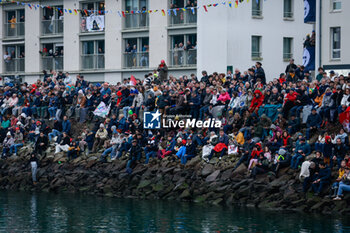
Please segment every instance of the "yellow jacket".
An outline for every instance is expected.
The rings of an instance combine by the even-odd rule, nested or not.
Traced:
[[[239,132],[236,136],[232,137],[237,141],[238,144],[243,145],[245,141],[244,138],[244,136],[242,132]]]

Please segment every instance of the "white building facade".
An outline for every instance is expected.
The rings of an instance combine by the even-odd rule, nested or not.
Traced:
[[[342,74],[347,76],[350,71],[350,44],[348,43],[350,40],[350,29],[348,13],[350,10],[350,1],[346,0],[317,0],[316,33],[317,37],[316,46],[316,69],[319,67],[324,67],[326,71],[335,70],[338,74]]]
[[[221,3],[217,7],[211,6],[206,13],[202,5],[214,3],[208,0],[201,1],[199,9],[171,11],[169,16],[167,9],[185,7],[189,4],[195,4],[195,0],[107,0],[103,1],[55,0],[46,1],[25,1],[29,4],[51,6],[51,7],[32,9],[26,5],[11,3],[1,4],[0,17],[1,58],[0,65],[0,73],[2,77],[19,76],[25,81],[31,83],[42,77],[42,70],[53,70],[69,72],[73,77],[78,74],[84,75],[86,80],[94,82],[106,82],[116,83],[133,75],[140,78],[157,68],[161,60],[165,60],[169,68],[169,73],[175,76],[196,74],[200,77],[201,71],[226,73],[230,69],[246,69],[258,61],[262,62],[268,79],[271,80],[283,72],[290,58],[294,58],[296,64],[301,64],[303,49],[302,44],[306,34],[312,30],[311,26],[303,23],[303,2],[298,0],[243,1],[237,8],[228,6]],[[144,11],[157,9],[159,12],[130,14],[131,11]],[[126,10],[125,17],[117,13]],[[86,11],[74,12],[74,9],[85,9]],[[161,9],[165,9],[166,16],[162,15]],[[72,13],[64,11],[71,8]]]

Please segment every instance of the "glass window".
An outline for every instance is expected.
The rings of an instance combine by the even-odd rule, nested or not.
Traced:
[[[86,41],[82,42],[82,60],[81,58],[82,65],[82,69],[104,69],[105,64],[104,59],[105,48],[105,44],[104,40],[97,40],[95,41]]]
[[[252,16],[261,16],[262,14],[262,9],[261,4],[262,6],[262,1],[260,0],[252,0]]]
[[[261,56],[261,43],[260,45],[261,41],[261,36],[252,36],[252,57],[255,58],[260,58]]]
[[[291,59],[293,56],[292,52],[293,44],[293,38],[283,38],[283,59]]]
[[[341,0],[331,0],[332,4],[332,10],[335,11],[340,11],[342,6],[341,2],[342,4]]]
[[[293,18],[293,0],[284,0],[284,18]]]
[[[148,67],[149,65],[149,38],[147,37],[142,37],[138,38],[133,38],[125,39],[124,61],[124,64],[123,64],[125,68],[137,68]]]
[[[170,42],[171,40],[170,54],[169,56],[170,60],[169,62],[170,66],[195,66],[197,62],[197,35],[195,34],[187,34],[183,35],[178,35],[172,36]]]
[[[339,27],[334,27],[336,28],[331,28],[331,39],[332,57],[333,59],[337,59],[341,58],[341,28]]]

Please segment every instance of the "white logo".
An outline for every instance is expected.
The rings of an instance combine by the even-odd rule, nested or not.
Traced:
[[[309,66],[307,65],[311,62],[310,61],[311,56],[309,52],[305,47],[303,55],[303,66],[306,66],[304,67]]]
[[[304,0],[304,19],[307,17],[310,11],[310,6],[308,0]]]

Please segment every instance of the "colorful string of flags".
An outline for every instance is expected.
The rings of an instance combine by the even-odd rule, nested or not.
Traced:
[[[100,10],[78,9],[69,9],[52,6],[38,4],[34,4],[25,2],[10,0],[0,0],[0,4],[7,3],[15,3],[18,5],[27,6],[31,9],[36,10],[42,8],[42,9],[46,8],[55,10],[63,14],[62,12],[76,15],[83,12],[87,15],[92,13],[97,14],[117,13],[121,17],[125,17],[130,14],[140,14],[161,12],[163,16],[174,14],[176,16],[178,11],[184,11],[191,10],[194,15],[198,9],[203,8],[206,13],[210,7],[226,6],[238,8],[239,4],[243,3],[245,0],[238,0],[224,1],[217,3],[201,5],[202,6],[186,7],[179,8],[148,10],[133,10],[129,11],[115,10]],[[260,0],[255,0],[258,5]],[[251,0],[246,0],[248,2]]]

